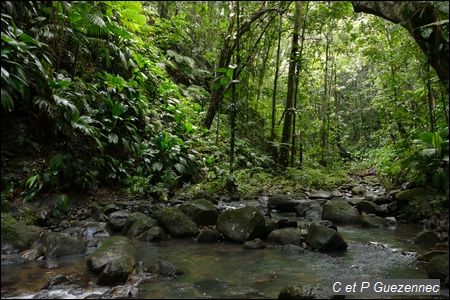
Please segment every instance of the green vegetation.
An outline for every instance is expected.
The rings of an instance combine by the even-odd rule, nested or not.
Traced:
[[[106,186],[144,197],[151,195],[162,201],[167,200],[178,192],[192,194],[201,191],[216,193],[230,192],[230,182],[246,198],[263,193],[299,191],[306,188],[330,189],[351,181],[348,173],[361,173],[373,167],[385,186],[392,190],[406,182],[429,187],[447,195],[441,205],[448,201],[448,164],[449,160],[448,115],[448,5],[426,1],[409,5],[395,23],[385,20],[383,10],[375,10],[377,15],[355,14],[354,10],[367,11],[366,7],[353,7],[351,2],[204,2],[80,1],[20,2],[4,1],[1,5],[1,25],[2,213],[13,200],[36,201],[39,195],[57,192],[62,195],[57,202],[54,215],[63,216],[71,202],[65,194],[72,191],[85,192]],[[421,17],[403,19],[410,8]],[[411,26],[420,30],[411,32]]]

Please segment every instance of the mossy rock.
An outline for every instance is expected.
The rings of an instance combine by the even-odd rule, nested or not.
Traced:
[[[411,188],[413,189],[409,189],[401,191],[395,194],[395,198],[399,203],[403,205],[415,200],[418,201],[428,201],[434,197],[432,192],[430,190],[423,188]]]
[[[18,221],[11,215],[6,213],[1,213],[1,236],[2,242],[4,241],[9,243],[20,250],[25,250],[29,248],[34,241],[38,240],[41,234],[44,230],[39,227],[31,225],[27,225],[23,223]]]
[[[99,249],[87,257],[86,261],[89,269],[98,276],[98,285],[111,285],[122,284],[126,282],[129,275],[133,272],[135,263],[135,250],[129,239],[119,236],[113,236],[105,240]]]
[[[196,237],[199,232],[197,225],[185,214],[176,208],[166,208],[155,211],[151,216],[156,219],[162,228],[167,232],[174,238],[185,238]]]
[[[216,222],[219,214],[217,210],[214,206],[212,202],[204,199],[197,199],[190,203],[185,203],[179,206],[180,210],[187,215],[192,218],[192,219],[196,224],[204,226],[207,225],[214,225]]]
[[[306,241],[311,247],[320,251],[339,251],[346,250],[348,245],[343,238],[337,231],[315,223],[312,223],[308,229],[308,233]]]
[[[305,238],[303,237],[301,229],[295,228],[284,228],[280,229],[274,230],[268,235],[267,239],[270,243],[271,242],[283,245],[289,244],[296,245],[300,245],[302,241],[303,242]]]
[[[256,207],[245,207],[243,208],[228,210],[222,213],[218,218],[216,226],[217,230],[223,234],[227,238],[233,241],[240,243],[257,238],[263,237],[266,232],[264,217]]]
[[[130,228],[127,233],[127,236],[131,238],[135,238],[137,237],[146,231],[158,225],[158,222],[154,219],[150,217],[146,216],[142,217],[139,217],[133,224]]]
[[[56,232],[48,232],[44,235],[43,242],[43,246],[44,252],[46,257],[60,257],[70,255],[79,254],[83,254],[85,250],[84,242],[78,237]]]
[[[345,201],[337,200],[329,200],[323,205],[322,214],[322,219],[329,220],[337,224],[361,224],[361,216],[356,208],[355,208]]]

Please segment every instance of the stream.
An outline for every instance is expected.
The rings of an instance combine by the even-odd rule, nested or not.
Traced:
[[[149,262],[157,257],[171,262],[185,273],[174,278],[167,278],[153,275],[139,284],[139,291],[136,296],[140,298],[276,298],[282,288],[288,285],[305,284],[317,284],[323,286],[330,286],[333,280],[346,278],[350,279],[357,278],[377,279],[394,278],[428,278],[426,271],[415,261],[415,252],[422,250],[410,240],[421,229],[410,224],[400,224],[394,229],[363,228],[356,226],[340,226],[338,229],[349,244],[347,251],[337,254],[309,251],[303,254],[290,254],[282,251],[281,247],[272,245],[263,250],[244,250],[241,245],[230,243],[198,244],[190,240],[174,240],[156,243],[135,242],[138,261]],[[95,286],[95,277],[88,273],[84,256],[70,256],[55,261],[49,267],[49,262],[39,261],[21,264],[2,264],[1,275],[2,298],[94,298],[113,297],[118,287],[110,288]],[[71,286],[57,286],[43,290],[50,277],[58,274],[76,277],[76,283],[71,282]]]

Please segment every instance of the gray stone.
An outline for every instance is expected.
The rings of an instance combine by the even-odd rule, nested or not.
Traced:
[[[268,205],[270,209],[275,209],[279,211],[290,212],[295,212],[295,208],[300,202],[300,200],[294,199],[292,195],[277,194],[272,196],[269,199]]]
[[[315,223],[312,223],[309,228],[307,237],[306,242],[313,248],[322,251],[338,251],[347,249],[347,244],[342,237],[337,231]]]
[[[243,246],[243,249],[251,250],[256,249],[262,249],[266,248],[266,246],[261,239],[258,238],[250,241],[246,241]]]
[[[210,228],[206,228],[202,230],[201,231],[197,238],[197,242],[200,243],[213,243],[217,242],[218,238],[218,232],[214,229]]]
[[[426,266],[426,270],[430,278],[440,279],[442,283],[443,282],[447,279],[448,281],[449,273],[449,256],[448,252],[445,254],[436,256],[430,259],[428,266]]]
[[[323,206],[322,215],[322,219],[329,220],[337,224],[361,224],[361,217],[357,209],[353,207],[345,201],[335,200],[331,200],[326,202]]]
[[[154,219],[150,217],[146,216],[142,217],[144,218],[138,218],[133,224],[130,228],[127,233],[127,236],[131,238],[136,238],[146,231],[158,225],[158,222]]]
[[[378,216],[372,215],[367,215],[362,218],[362,223],[360,224],[364,227],[381,228],[388,226],[387,225],[386,220],[383,218]]]
[[[302,233],[301,229],[295,228],[284,228],[282,229],[278,229],[273,231],[268,235],[267,239],[270,243],[271,242],[283,245],[290,244],[296,245],[300,245],[305,239]]]
[[[263,236],[266,232],[264,217],[257,208],[251,207],[242,208],[224,211],[218,218],[216,226],[217,230],[230,240],[237,242],[243,242]]]
[[[174,208],[167,208],[155,211],[152,215],[158,222],[163,229],[170,234],[173,238],[185,238],[196,237],[199,232],[197,225],[185,214],[178,209]]]
[[[397,225],[397,221],[395,217],[391,216],[389,217],[385,217],[385,219],[386,223],[390,226],[394,226]]]
[[[331,199],[332,197],[332,193],[326,191],[320,190],[316,191],[313,191],[309,196],[310,199]]]
[[[365,191],[366,190],[362,187],[360,186],[356,186],[351,189],[351,193],[354,195],[364,195]]]
[[[145,231],[137,237],[138,240],[150,242],[151,241],[162,241],[167,240],[169,239],[167,235],[162,228],[158,226],[155,226]]]
[[[213,203],[207,200],[202,199],[198,199],[190,203],[185,203],[179,206],[179,209],[184,213],[193,219],[193,221],[199,225],[214,225],[216,222],[219,214],[217,209],[214,207]]]
[[[302,254],[306,253],[306,249],[303,248],[297,245],[289,244],[287,244],[282,246],[281,251],[290,255],[295,255]]]
[[[374,202],[379,205],[386,204],[388,204],[392,202],[393,200],[391,196],[387,195],[381,195],[374,198],[373,201]]]
[[[388,211],[386,206],[380,206],[371,201],[366,200],[362,200],[355,205],[358,210],[360,213],[364,212],[368,214],[372,214],[371,213],[384,217],[388,214]]]
[[[112,230],[118,232],[122,231],[125,225],[128,215],[128,213],[122,210],[120,210],[118,211],[112,212],[108,217],[108,222]]]
[[[135,250],[131,243],[126,237],[114,236],[105,240],[100,248],[90,255],[87,258],[86,262],[89,269],[98,276],[98,285],[111,285],[122,284],[126,282],[128,277],[134,270],[135,258]]]
[[[20,250],[24,250],[29,248],[36,240],[38,240],[41,234],[44,230],[39,227],[31,225],[27,225],[23,223],[18,221],[12,216],[10,214],[2,213],[1,216],[1,240],[8,242],[12,245]]]
[[[108,237],[110,234],[108,230],[107,229],[107,224],[104,222],[91,222],[89,221],[84,224],[84,228],[82,234],[85,237]]]
[[[417,245],[418,244],[426,246],[432,246],[435,244],[440,242],[440,240],[436,233],[435,233],[431,231],[425,230],[419,233],[418,233],[414,239],[414,241]]]
[[[310,220],[319,220],[321,219],[322,211],[322,206],[319,201],[313,200],[300,200],[301,202],[297,205],[295,209],[296,211],[296,215],[300,217],[304,217]]]
[[[43,249],[44,253],[47,258],[52,257],[60,257],[69,255],[80,254],[84,254],[85,248],[83,241],[79,237],[67,235],[67,234],[52,232],[47,232],[43,237]]]

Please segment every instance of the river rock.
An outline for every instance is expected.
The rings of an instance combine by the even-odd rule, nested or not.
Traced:
[[[282,246],[281,251],[290,255],[295,255],[302,254],[306,253],[306,249],[303,248],[297,245],[289,244],[287,244]]]
[[[130,228],[127,233],[127,236],[131,238],[136,238],[146,231],[158,225],[158,222],[154,219],[150,217],[146,216],[142,217],[138,217],[137,219]]]
[[[140,219],[144,219],[149,216],[140,212],[134,212],[129,214],[128,215],[124,225],[122,232],[125,234],[127,234],[132,225],[138,220]]]
[[[324,226],[333,230],[337,231],[337,226],[332,222],[328,220],[320,220],[316,222],[318,224]]]
[[[314,191],[310,193],[309,198],[312,199],[327,199],[327,200],[332,198],[332,193],[326,191],[320,190],[316,191]]]
[[[139,240],[148,242],[153,241],[162,241],[167,240],[169,239],[167,235],[162,228],[158,226],[154,226],[140,234],[137,238]]]
[[[112,285],[125,283],[129,275],[133,272],[135,261],[135,250],[129,239],[119,236],[113,236],[105,240],[100,248],[87,257],[87,265],[89,269],[98,276],[98,284],[103,285]]]
[[[427,202],[429,201],[432,194],[430,190],[423,188],[411,188],[413,189],[404,190],[399,192],[395,194],[395,200],[402,206],[414,200],[418,202]]]
[[[322,219],[329,220],[337,224],[357,224],[361,223],[361,216],[356,208],[355,208],[348,203],[344,201],[340,200],[328,200],[323,206],[322,215]]]
[[[217,242],[219,235],[217,231],[215,229],[211,228],[204,228],[199,234],[197,238],[197,242],[200,243],[213,243]]]
[[[373,201],[374,202],[379,205],[386,204],[388,204],[392,202],[393,200],[391,196],[387,195],[381,195],[374,198]]]
[[[297,221],[284,218],[283,218],[279,220],[278,220],[276,224],[278,229],[285,228],[298,228]]]
[[[362,216],[361,225],[364,227],[378,228],[382,228],[387,226],[386,220],[384,218],[371,214],[372,215],[367,215],[363,217]]]
[[[365,193],[365,189],[363,187],[359,186],[356,186],[351,189],[351,193],[354,195],[364,195]]]
[[[197,225],[185,214],[176,208],[167,208],[163,209],[160,209],[154,212],[152,215],[159,223],[161,227],[173,237],[176,238],[185,238],[196,237],[199,232]]]
[[[360,213],[364,212],[368,214],[375,214],[379,216],[385,217],[387,215],[388,211],[386,206],[380,206],[371,201],[366,200],[362,200],[355,204],[356,207]]]
[[[111,203],[99,208],[99,214],[109,215],[110,214],[116,211],[119,211],[120,209],[116,204],[112,203]]]
[[[264,217],[256,207],[244,207],[237,209],[233,209],[225,211],[218,217],[216,226],[217,230],[230,240],[237,242],[243,242],[263,236],[266,232]]]
[[[30,247],[34,241],[38,240],[41,234],[44,230],[39,227],[31,225],[27,225],[23,223],[18,221],[12,216],[10,214],[2,213],[1,216],[1,240],[9,243],[20,250],[24,250]]]
[[[397,225],[397,221],[396,218],[391,216],[392,217],[385,217],[385,222],[386,220],[387,225],[391,226],[395,226]]]
[[[201,199],[197,199],[190,203],[185,203],[179,206],[179,209],[184,213],[193,219],[194,222],[201,226],[210,225],[214,225],[216,222],[219,214],[217,209],[214,207],[213,203],[207,200]]]
[[[448,252],[445,254],[436,256],[431,259],[430,260],[428,266],[426,266],[426,270],[430,278],[440,279],[442,283],[443,282],[448,278],[449,274],[449,256]]]
[[[84,228],[82,234],[85,237],[108,237],[110,234],[108,230],[107,229],[107,223],[103,222],[93,222],[89,221],[84,224]]]
[[[52,232],[47,232],[43,238],[43,250],[47,258],[52,257],[60,257],[70,255],[79,254],[83,254],[85,250],[84,244],[81,238],[75,236],[71,236],[67,234]]]
[[[250,250],[258,249],[262,249],[266,248],[266,246],[261,239],[258,238],[250,241],[246,241],[243,246],[243,249]]]
[[[416,235],[414,239],[414,241],[417,245],[418,244],[426,246],[432,246],[435,244],[440,242],[440,240],[436,233],[432,232],[433,231],[424,230]]]
[[[319,286],[313,285],[298,285],[292,286],[284,287],[279,294],[278,299],[325,299],[336,298],[336,295],[333,294],[331,290]]]
[[[419,261],[423,261],[428,262],[433,258],[437,256],[446,254],[448,252],[444,250],[434,249],[435,250],[431,250],[417,256],[417,260]]]
[[[342,237],[337,231],[315,223],[312,223],[309,228],[307,237],[306,242],[313,248],[322,251],[333,251],[346,250],[347,244]]]
[[[159,259],[156,259],[156,260],[148,264],[147,269],[149,272],[161,275],[166,277],[173,278],[177,277],[179,275],[183,274],[183,271],[177,267],[172,263],[171,262]]]
[[[121,210],[110,213],[108,216],[108,223],[110,227],[113,231],[118,232],[122,231],[125,225],[128,215],[128,213],[122,210]]]
[[[316,200],[300,200],[300,203],[296,206],[295,211],[296,211],[296,215],[300,217],[304,217],[310,220],[319,220],[321,219],[322,211],[322,206],[320,202]]]
[[[271,242],[283,245],[290,244],[296,245],[300,245],[305,238],[304,237],[302,233],[301,229],[295,228],[281,228],[283,229],[278,229],[273,231],[268,235],[267,239],[270,243]]]
[[[300,202],[300,200],[294,199],[292,195],[276,194],[277,195],[272,195],[269,199],[268,205],[270,209],[275,209],[279,211],[290,212],[295,212],[295,208]]]

